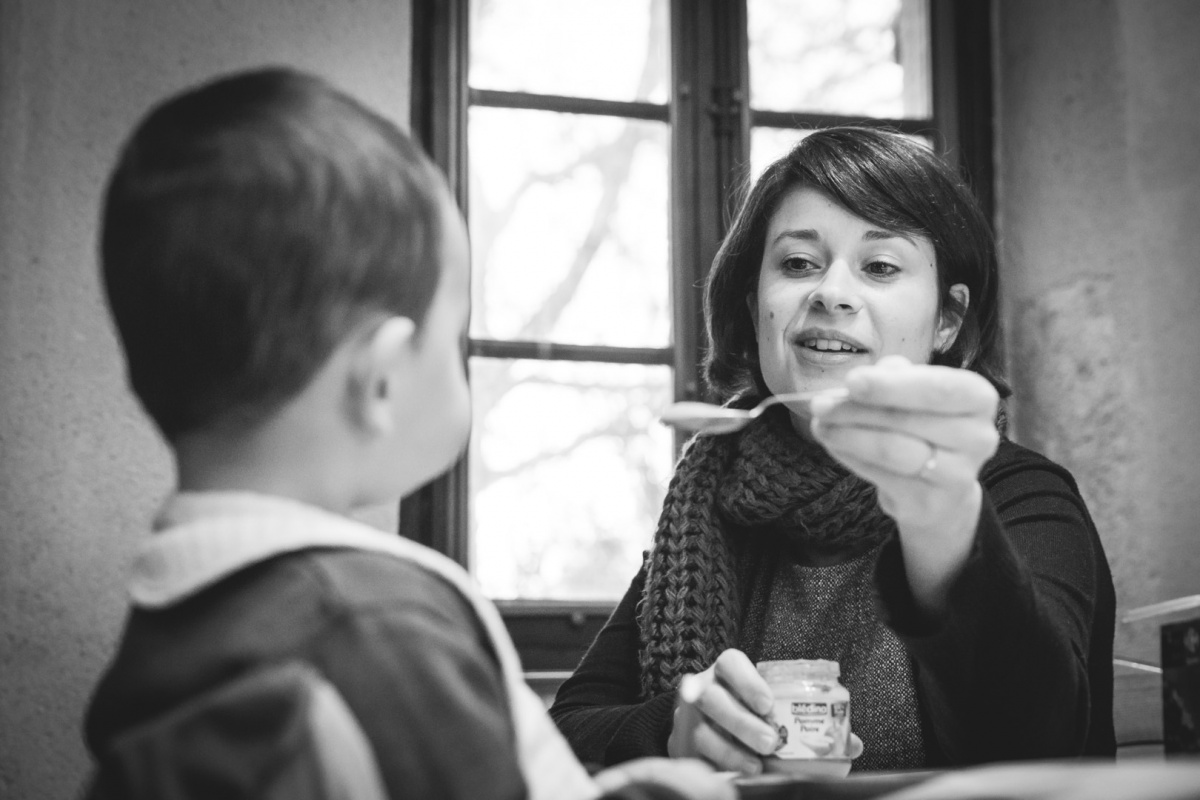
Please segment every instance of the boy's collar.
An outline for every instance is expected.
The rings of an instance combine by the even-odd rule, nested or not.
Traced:
[[[431,560],[440,563],[428,565],[440,569],[462,570],[455,563],[413,542],[316,507],[285,498],[245,492],[200,492],[176,494],[168,500],[154,522],[155,533],[137,549],[129,589],[133,605],[150,609],[166,607],[187,598],[241,569],[282,554],[320,547],[343,548],[389,553],[426,563]]]
[[[216,519],[268,514],[287,515],[333,515],[316,506],[280,496],[248,491],[231,491],[183,491],[175,493],[166,500],[153,521],[153,529],[156,533],[201,521],[210,522]]]

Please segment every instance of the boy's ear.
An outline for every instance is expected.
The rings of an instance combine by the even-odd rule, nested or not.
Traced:
[[[385,320],[362,342],[354,359],[349,384],[348,398],[351,420],[366,435],[386,435],[394,431],[396,426],[396,396],[406,388],[405,383],[414,350],[415,323],[407,317],[393,316]]]

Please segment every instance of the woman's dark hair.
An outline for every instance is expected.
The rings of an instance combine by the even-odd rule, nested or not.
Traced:
[[[710,388],[722,400],[744,393],[767,394],[761,371],[753,322],[745,299],[756,291],[768,226],[784,195],[803,186],[821,191],[850,212],[883,229],[928,238],[935,249],[940,309],[962,319],[955,343],[944,352],[935,353],[931,362],[972,370],[989,379],[1003,398],[1011,394],[1004,376],[997,289],[998,270],[993,233],[974,196],[952,167],[925,146],[900,134],[872,128],[845,126],[816,131],[806,136],[790,152],[769,166],[750,189],[716,256],[706,284],[705,303],[708,343],[703,372]],[[969,303],[965,310],[949,292],[951,285],[962,283],[969,288]]]
[[[443,218],[450,203],[445,181],[418,146],[393,123],[316,77],[286,69],[265,69],[227,76],[169,98],[144,117],[125,146],[107,187],[102,219],[101,260],[107,298],[124,348],[132,388],[168,439],[218,423],[255,422],[304,388],[338,345],[382,316],[404,315],[421,325],[440,279]]]

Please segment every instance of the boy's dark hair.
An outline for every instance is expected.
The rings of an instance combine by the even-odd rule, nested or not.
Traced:
[[[931,362],[974,370],[989,380],[1003,398],[1011,394],[1004,376],[997,289],[998,267],[992,230],[973,195],[950,166],[928,148],[892,131],[850,126],[815,131],[800,141],[788,154],[771,164],[749,191],[716,256],[706,285],[705,306],[708,340],[704,369],[707,382],[721,400],[743,392],[767,394],[760,368],[755,333],[745,298],[756,290],[768,225],[783,196],[797,187],[816,188],[854,214],[883,229],[926,236],[935,248],[940,308],[963,319],[955,344],[943,353],[935,353]],[[965,311],[948,290],[959,282],[969,288],[969,303]]]
[[[339,344],[390,314],[410,317],[420,327],[440,279],[445,182],[423,152],[392,123],[318,78],[287,69],[273,68],[230,75],[168,99],[148,113],[125,146],[107,188],[102,219],[101,258],[106,295],[125,351],[132,388],[168,440],[216,424],[245,424],[261,419],[303,389]]]

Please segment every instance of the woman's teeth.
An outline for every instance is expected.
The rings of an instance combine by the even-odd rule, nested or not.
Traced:
[[[836,340],[820,339],[809,339],[801,342],[802,345],[808,348],[821,351],[835,351],[860,352],[860,350],[844,342]]]

